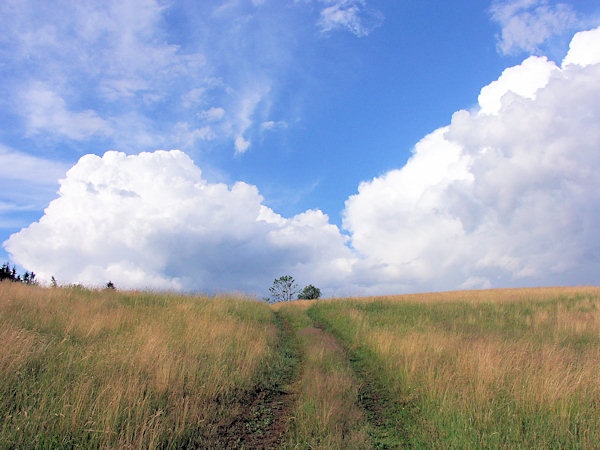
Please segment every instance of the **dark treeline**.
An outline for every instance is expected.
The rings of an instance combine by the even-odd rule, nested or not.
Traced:
[[[22,276],[17,273],[15,266],[13,266],[11,270],[9,263],[8,262],[3,264],[0,268],[0,281],[8,280],[14,282],[21,282],[27,284],[36,284],[35,276],[35,272],[25,272]]]

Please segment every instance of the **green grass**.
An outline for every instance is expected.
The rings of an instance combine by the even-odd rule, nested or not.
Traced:
[[[377,298],[293,302],[271,306],[239,297],[208,297],[142,292],[93,291],[80,288],[43,288],[3,282],[0,293],[0,448],[62,448],[81,447],[182,448],[186,447],[381,448],[415,447],[420,448],[595,448],[600,440],[600,288],[557,288],[453,292]]]
[[[600,438],[600,408],[597,378],[600,365],[600,294],[597,289],[591,292],[542,299],[534,298],[512,301],[508,295],[502,300],[464,301],[457,292],[454,301],[413,301],[409,299],[356,301],[344,300],[315,303],[309,311],[315,319],[325,324],[352,353],[356,372],[363,374],[370,395],[387,401],[381,427],[399,435],[398,442],[407,446],[468,448],[505,447],[587,448],[596,446]]]

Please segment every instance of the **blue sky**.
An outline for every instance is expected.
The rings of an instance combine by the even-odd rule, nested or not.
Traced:
[[[392,210],[390,246],[411,255],[410,242],[424,230],[407,226],[414,219],[395,190],[411,188],[388,181],[418,152],[414,147],[435,130],[454,123],[455,112],[463,110],[475,115],[481,107],[480,92],[510,67],[520,66],[529,56],[546,57],[560,67],[575,33],[600,26],[600,7],[596,1],[521,0],[432,2],[428,1],[326,0],[246,0],[211,2],[130,0],[115,2],[68,2],[6,1],[0,7],[3,35],[0,39],[0,162],[4,188],[0,196],[0,256],[45,276],[55,272],[66,282],[98,283],[110,276],[122,285],[209,290],[247,290],[260,295],[265,281],[290,270],[304,283],[315,279],[331,293],[404,291],[533,284],[594,282],[572,262],[558,267],[543,250],[556,234],[586,235],[569,226],[537,234],[545,237],[527,258],[519,251],[471,256],[439,246],[439,256],[430,249],[444,224],[440,223],[413,256],[401,259],[375,251],[381,244],[364,236],[387,236],[388,230],[366,229],[364,223],[382,223]],[[101,177],[97,185],[86,184],[88,192],[127,191],[122,180],[143,175],[149,179],[178,179],[185,165],[192,198],[198,183],[214,186],[224,183],[230,191],[222,197],[196,198],[200,205],[215,204],[204,216],[188,217],[181,208],[170,220],[195,224],[207,232],[201,239],[190,231],[161,233],[156,222],[144,223],[146,238],[135,245],[125,239],[131,219],[120,213],[120,199],[101,201],[61,191],[62,201],[43,226],[31,227],[58,196],[58,180],[85,155],[115,150],[131,156],[158,150],[181,150],[177,164],[131,166],[96,163],[80,168],[87,178]],[[255,190],[247,202],[279,216],[268,223],[275,228],[244,234],[265,218],[256,215],[225,234],[221,223],[212,233],[207,218],[236,204],[231,192],[238,181]],[[455,212],[477,203],[479,218],[489,207],[498,218],[504,204],[492,205],[471,195],[447,215],[460,223],[461,236],[479,236],[502,223],[505,227],[494,236],[513,230],[505,222],[477,222],[471,235],[469,214]],[[92,249],[81,254],[81,244],[69,241],[69,236],[99,236],[97,241],[116,240],[115,251],[100,258]],[[149,242],[176,242],[198,250],[180,261],[167,250],[155,251]],[[570,205],[587,204],[572,214],[593,222],[590,195],[567,197]],[[591,249],[576,237],[569,247],[574,262]],[[375,200],[364,206],[358,192],[363,181],[366,191],[381,185]],[[128,206],[142,214],[148,204],[142,181],[132,192],[145,202]],[[594,165],[598,146],[592,139],[591,148],[578,161]],[[145,267],[142,248],[160,255],[155,266]],[[505,182],[494,189],[523,192],[532,187]],[[549,171],[541,179],[568,180],[578,175]],[[106,216],[76,224],[81,214],[91,218],[103,203]],[[216,274],[197,261],[209,253]],[[475,159],[463,132],[460,143],[464,153]],[[550,74],[536,89],[560,84]],[[318,239],[340,243],[340,248],[325,250]],[[507,242],[484,242],[484,248],[508,248]],[[363,223],[364,214],[372,209],[383,213]],[[537,185],[541,193],[555,192],[555,185]],[[516,88],[505,88],[534,102],[534,93],[524,95]],[[315,230],[314,245],[299,244]],[[561,142],[575,132],[570,128],[553,142]],[[434,261],[450,259],[438,274]],[[536,231],[524,220],[517,231]],[[251,243],[263,241],[268,251],[256,250]],[[340,271],[317,270],[315,261]],[[284,243],[272,233],[296,236]],[[23,229],[31,230],[11,242],[9,237]],[[180,201],[174,194],[163,199],[168,204]],[[498,147],[507,156],[517,147]],[[579,189],[589,193],[592,187],[582,181]],[[492,145],[482,141],[479,153]],[[324,218],[302,216],[319,212]],[[559,212],[546,210],[553,219]]]

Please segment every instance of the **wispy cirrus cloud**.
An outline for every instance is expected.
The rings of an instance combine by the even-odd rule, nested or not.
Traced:
[[[363,37],[381,22],[381,13],[369,8],[365,0],[327,0],[315,2],[296,2],[294,8],[279,2],[239,0],[215,5],[204,1],[193,5],[155,0],[110,0],[106,2],[72,2],[61,0],[50,4],[41,0],[24,2],[8,1],[0,4],[3,32],[0,38],[0,54],[8,70],[3,73],[0,88],[2,107],[27,129],[22,132],[47,145],[44,137],[51,136],[57,144],[61,137],[75,142],[101,139],[102,147],[136,151],[149,148],[148,143],[154,139],[154,147],[180,147],[195,153],[210,140],[218,142],[221,149],[226,142],[235,153],[243,152],[266,130],[261,124],[275,119],[270,115],[280,93],[281,78],[297,63],[294,54],[302,45],[302,39],[319,39],[297,24],[300,9],[311,10],[317,4],[319,15],[313,18],[323,32],[346,30]],[[139,122],[131,129],[123,125],[132,123],[134,117]],[[294,122],[284,117],[278,117],[279,121]]]
[[[27,89],[21,96],[22,111],[26,121],[28,132],[35,134],[44,132],[49,134],[62,136],[74,140],[83,140],[95,135],[109,135],[114,132],[109,123],[92,110],[76,111],[69,110],[66,101],[56,93],[41,83],[37,82]]]
[[[321,10],[318,25],[322,32],[328,32],[344,28],[360,38],[368,35],[376,28],[382,24],[384,17],[380,11],[368,7],[365,0],[320,0],[328,6]]]
[[[64,177],[69,167],[69,164],[27,154],[0,144],[0,177],[4,187],[0,191],[0,228],[18,228],[28,225],[31,217],[31,213],[42,210],[56,194],[59,184],[59,179]]]
[[[68,164],[23,153],[2,145],[0,145],[0,178],[3,180],[24,181],[32,185],[51,186],[58,186],[58,179],[64,175],[69,167]]]
[[[166,13],[176,6],[153,0],[108,1],[103,3],[58,1],[52,4],[34,0],[29,2],[4,2],[0,7],[0,14],[3,18],[4,32],[0,39],[2,59],[20,76],[11,77],[9,72],[4,73],[2,90],[5,109],[20,117],[30,135],[50,135],[80,141],[96,137],[110,138],[104,142],[112,147],[129,149],[136,147],[131,135],[151,135],[155,137],[154,145],[184,146],[205,139],[179,139],[184,122],[196,137],[207,136],[207,121],[219,121],[220,125],[212,128],[212,137],[233,142],[239,135],[250,141],[249,129],[254,127],[258,132],[269,111],[261,104],[268,100],[270,87],[277,75],[277,67],[266,73],[254,58],[262,49],[236,48],[242,37],[246,40],[254,34],[251,11],[249,23],[240,22],[238,18],[245,5],[237,1],[215,21],[203,21],[203,17],[212,14],[212,5],[197,5],[189,9],[190,20],[182,28],[196,29],[202,22],[210,32],[207,36],[197,33],[191,39],[185,31],[172,30]],[[139,118],[139,125],[134,133],[120,125],[133,117]],[[229,35],[217,31],[228,23],[232,31]],[[142,138],[138,147],[145,148],[146,140]],[[244,67],[242,77],[237,70],[240,65]]]
[[[547,0],[497,0],[492,3],[490,11],[493,20],[499,24],[501,29],[497,42],[497,47],[499,52],[506,55],[524,52],[531,54],[537,54],[542,52],[542,46],[554,37],[564,35],[583,25],[584,21],[573,8],[570,4],[562,3],[551,3]]]

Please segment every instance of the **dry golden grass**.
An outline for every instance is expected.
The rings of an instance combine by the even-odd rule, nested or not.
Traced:
[[[559,297],[568,297],[576,295],[590,295],[595,296],[600,295],[600,287],[594,286],[583,286],[581,287],[552,287],[530,288],[515,288],[495,289],[450,291],[429,293],[422,293],[386,296],[363,297],[351,299],[368,302],[373,301],[430,303],[451,302],[486,303],[519,302],[535,300],[536,301],[542,301],[552,299]]]
[[[163,294],[149,294],[64,288],[47,289],[4,282],[0,287],[0,377],[4,380],[0,388],[0,447],[35,445],[47,447],[77,445],[86,442],[93,446],[122,446],[140,448],[160,446],[199,445],[218,441],[218,426],[231,420],[240,406],[235,402],[256,383],[257,373],[269,356],[277,333],[268,306],[256,302],[224,298],[214,299]]]
[[[271,306],[238,298],[214,298],[135,292],[93,291],[77,288],[48,289],[4,282],[0,287],[0,447],[69,447],[74,446],[142,448],[219,447],[221,434],[249,407],[242,404],[271,373],[279,373],[286,359],[299,360],[281,345],[302,349],[303,358],[290,430],[283,442],[293,448],[366,448],[376,441],[393,447],[396,438],[416,446],[468,448],[491,447],[595,447],[600,440],[600,287],[462,291],[372,298],[290,302]],[[316,327],[314,319],[328,325],[359,364],[361,389],[377,389],[377,398],[392,406],[393,414],[378,423],[368,425],[358,399],[359,385],[345,351],[331,335]],[[275,323],[287,318],[295,331],[282,340]],[[371,422],[375,414],[387,414],[375,409],[368,412]]]
[[[400,403],[413,405],[418,417],[414,428],[422,435],[414,442],[429,446],[476,447],[480,446],[595,447],[600,440],[600,317],[600,287],[573,288],[512,289],[485,291],[466,291],[322,302],[314,306],[319,316],[327,322],[354,348],[374,357],[372,366],[380,369],[390,392]]]

